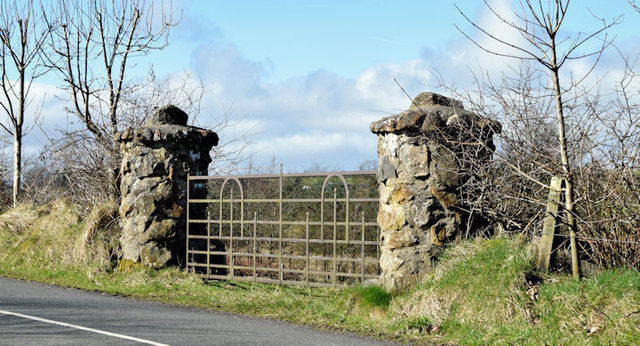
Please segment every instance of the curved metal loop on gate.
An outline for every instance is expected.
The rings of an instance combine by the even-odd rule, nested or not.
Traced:
[[[343,175],[339,174],[330,174],[332,175],[327,175],[323,183],[322,189],[321,193],[322,193],[321,197],[324,201],[324,195],[326,186],[328,182],[331,178],[335,177],[339,178],[342,182],[344,186],[346,195],[345,196],[348,200],[349,196],[349,191],[348,184],[346,180]]]
[[[321,239],[324,239],[324,213],[325,193],[326,187],[330,179],[335,177],[339,178],[342,182],[344,186],[345,190],[345,195],[347,202],[349,199],[349,191],[348,184],[346,180],[342,174],[337,174],[328,174],[326,178],[324,179],[321,192],[321,224],[322,222],[321,229]],[[347,203],[347,220],[348,218],[348,201]]]
[[[326,187],[328,183],[331,178],[335,177],[339,178],[342,182],[345,190],[345,199],[346,203],[345,210],[345,240],[348,244],[349,240],[349,187],[347,182],[343,175],[339,174],[328,174],[323,183],[321,194],[322,194],[322,206],[324,206],[325,193]],[[336,279],[337,253],[337,240],[336,219],[337,215],[336,210],[336,188],[334,188],[334,199],[333,242],[333,282],[334,288],[337,283]],[[324,209],[325,208],[321,207],[322,221],[323,225],[322,226],[324,229]]]
[[[235,182],[238,186],[240,191],[240,238],[244,238],[244,193],[242,185],[240,181],[237,177],[227,177],[223,182],[220,191],[220,201],[219,205],[220,217],[220,231],[222,231],[222,216],[221,218],[223,207],[223,194],[226,183],[231,180]],[[234,239],[233,232],[233,189],[231,189],[230,203],[229,226],[229,265],[230,267],[228,273],[230,277],[234,277],[234,266],[233,243]]]
[[[224,199],[223,198],[223,194],[224,188],[226,184],[229,180],[231,180],[235,181],[239,188],[240,192],[240,199],[243,200],[244,198],[244,194],[242,185],[239,179],[235,177],[229,177],[224,180],[220,189],[220,200]]]

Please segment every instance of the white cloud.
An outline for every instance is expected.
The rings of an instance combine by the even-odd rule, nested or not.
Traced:
[[[275,152],[276,159],[283,159],[288,167],[298,167],[304,164],[308,165],[319,164],[325,167],[344,167],[344,169],[353,169],[368,159],[375,158],[375,138],[372,134],[334,131],[311,131],[289,134],[274,138],[264,138],[255,142],[254,150],[256,155],[262,155],[268,158]]]
[[[425,89],[432,78],[432,72],[427,62],[421,59],[416,59],[404,63],[380,65],[373,66],[362,73],[357,80],[356,87],[359,93],[370,102],[384,103],[384,106],[393,105],[401,107],[405,107],[410,102],[396,83],[395,80],[406,90],[409,95],[414,96]]]
[[[235,46],[228,44],[208,44],[201,46],[194,51],[193,56],[195,71],[207,84],[211,83],[214,87],[210,90],[215,92],[215,96],[232,96],[236,98],[249,98],[266,94],[265,90],[261,87],[260,82],[265,72],[264,68],[261,63],[248,60],[242,57],[241,53]]]
[[[46,138],[42,134],[43,131],[51,135],[55,129],[66,125],[70,123],[65,110],[67,103],[63,100],[64,92],[54,86],[48,84],[33,82],[27,95],[27,100],[23,130],[27,131],[24,136],[23,151],[27,154],[32,154],[40,150],[41,146],[47,144]],[[9,123],[9,119],[3,109],[0,113],[0,121],[11,129]],[[17,106],[16,99],[11,98],[15,108]],[[2,95],[0,102],[5,102],[6,98]],[[1,136],[5,136],[6,132],[2,130]],[[7,140],[11,140],[7,136]]]
[[[431,76],[430,68],[420,59],[394,64],[372,66],[355,79],[347,78],[325,70],[314,71],[305,76],[295,77],[279,82],[267,82],[264,64],[246,59],[234,45],[226,44],[220,46],[204,46],[195,51],[193,57],[195,68],[204,82],[206,91],[202,106],[208,110],[217,109],[226,104],[233,104],[233,114],[243,119],[235,129],[236,133],[249,130],[254,133],[250,150],[255,154],[254,158],[260,165],[275,156],[277,160],[286,160],[285,165],[298,165],[302,162],[317,163],[327,166],[333,166],[331,161],[338,160],[348,169],[355,169],[362,161],[376,159],[376,137],[368,131],[370,123],[383,117],[406,109],[411,102],[394,82],[395,77],[412,96],[424,90]],[[220,135],[223,142],[225,135],[231,135],[231,129],[225,129]],[[199,121],[206,123],[206,114],[202,114]]]

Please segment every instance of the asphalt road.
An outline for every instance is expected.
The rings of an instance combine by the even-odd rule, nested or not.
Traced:
[[[270,320],[254,318],[219,312],[179,307],[89,292],[9,279],[0,278],[0,345],[133,345],[138,344],[167,345],[386,345],[381,341],[317,330]]]

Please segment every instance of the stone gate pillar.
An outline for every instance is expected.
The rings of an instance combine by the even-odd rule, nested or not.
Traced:
[[[184,262],[186,213],[187,176],[189,172],[193,175],[207,175],[209,164],[211,160],[209,152],[218,142],[217,134],[208,130],[186,125],[188,115],[174,106],[166,106],[155,113],[149,122],[138,128],[130,128],[115,134],[115,140],[120,143],[122,155],[121,174],[121,199],[120,210],[122,234],[120,240],[121,249],[120,258],[120,268],[139,264],[157,269],[169,264],[178,264]]]
[[[380,260],[382,285],[389,291],[399,290],[415,281],[422,275],[430,271],[433,261],[440,253],[444,244],[458,237],[466,216],[459,200],[459,189],[465,176],[459,174],[463,160],[464,144],[475,143],[474,154],[477,159],[489,159],[493,149],[492,136],[499,128],[499,124],[485,120],[477,115],[464,110],[461,102],[433,93],[421,93],[416,97],[408,110],[372,123],[369,129],[377,135],[379,160],[378,175],[380,203],[377,220],[381,230],[381,253]]]

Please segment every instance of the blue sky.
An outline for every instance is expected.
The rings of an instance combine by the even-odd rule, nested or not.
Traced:
[[[423,91],[437,91],[432,71],[437,70],[447,79],[464,86],[470,79],[470,70],[481,68],[490,73],[500,73],[505,70],[505,61],[481,52],[455,29],[454,22],[466,30],[473,31],[456,10],[452,1],[418,0],[305,0],[235,1],[223,0],[173,0],[173,11],[183,19],[171,32],[167,49],[136,61],[137,66],[132,73],[141,73],[152,63],[159,76],[179,75],[187,72],[199,77],[206,87],[198,124],[205,126],[215,123],[225,109],[235,121],[235,126],[220,130],[222,144],[240,134],[249,134],[251,143],[246,154],[251,154],[255,165],[264,166],[274,161],[284,163],[286,171],[302,170],[317,164],[326,169],[354,170],[363,162],[376,159],[376,138],[368,130],[370,122],[406,109],[410,102],[394,81],[395,77],[412,96]],[[598,21],[593,14],[609,20],[623,14],[624,21],[610,31],[621,48],[631,54],[640,54],[640,13],[633,12],[626,0],[572,0],[566,29],[568,34],[598,26]],[[499,24],[489,18],[481,0],[458,0],[457,4],[468,16],[490,28],[501,30]],[[604,73],[621,67],[614,54],[600,65],[598,73]],[[496,10],[508,13],[512,4],[507,0],[492,0]]]
[[[291,76],[302,75],[319,68],[325,68],[346,76],[354,77],[368,67],[376,64],[397,62],[415,57],[427,44],[434,49],[441,48],[457,35],[451,28],[451,22],[444,16],[433,15],[437,13],[452,13],[452,4],[440,1],[415,1],[203,1],[184,2],[185,19],[192,17],[197,20],[183,23],[186,29],[210,28],[211,34],[198,38],[204,42],[227,41],[237,45],[247,59],[263,62],[270,67],[269,76],[271,80],[280,80]]]
[[[378,64],[390,64],[414,59],[427,52],[445,51],[453,41],[461,39],[461,35],[452,25],[456,23],[463,27],[469,27],[455,8],[454,2],[474,19],[480,17],[484,8],[482,0],[441,1],[417,0],[376,1],[350,0],[346,1],[325,0],[220,1],[186,0],[174,4],[176,11],[182,11],[184,19],[172,36],[170,50],[178,54],[202,44],[234,44],[246,59],[264,64],[269,81],[279,81],[290,77],[304,75],[314,70],[323,69],[354,78],[371,66]],[[596,22],[589,11],[608,20],[622,14],[633,15],[626,0],[572,0],[569,27],[574,30],[591,26]],[[616,35],[623,39],[634,35],[633,17],[628,19],[616,29]],[[186,69],[193,62],[183,60]]]

